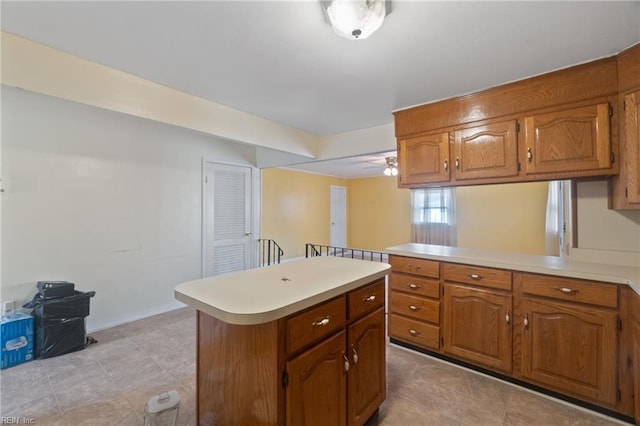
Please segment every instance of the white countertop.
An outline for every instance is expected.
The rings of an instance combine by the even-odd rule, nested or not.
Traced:
[[[279,319],[349,291],[386,275],[390,269],[390,265],[385,263],[338,257],[320,256],[258,268],[240,271],[182,283],[175,287],[176,299],[222,321],[233,324],[260,324]]]
[[[638,267],[572,261],[568,258],[514,253],[487,250],[451,247],[445,246],[410,243],[386,248],[385,253],[394,255],[414,257],[457,263],[506,269],[518,271],[552,275],[629,285],[636,293],[640,294],[640,268]]]

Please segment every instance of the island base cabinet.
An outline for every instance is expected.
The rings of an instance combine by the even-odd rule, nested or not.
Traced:
[[[252,326],[229,324],[198,311],[197,318],[197,413],[200,425],[241,425],[272,426],[280,424],[284,421],[279,402],[282,389],[280,378],[275,372],[274,366],[278,365],[279,352],[277,336],[279,325],[276,321]]]
[[[349,326],[346,333],[342,332],[288,361],[286,367],[288,382],[286,393],[286,417],[288,426],[338,425],[361,426],[372,416],[386,398],[386,372],[380,367],[386,365],[386,356],[384,308],[380,308]]]
[[[328,425],[345,426],[347,418],[346,413],[347,393],[347,376],[349,363],[346,357],[346,335],[344,331],[310,349],[286,363],[289,381],[286,391],[286,425],[291,426],[323,426]]]
[[[380,367],[386,365],[385,320],[384,307],[380,309],[351,325],[348,330],[348,348],[350,367],[347,377],[348,395],[348,426],[361,426],[371,417],[386,398],[386,372]]]
[[[522,356],[521,373],[523,379],[589,401],[615,408],[617,397],[617,386],[616,382],[617,370],[617,313],[613,311],[558,302],[530,299],[525,297],[522,301],[520,319],[522,327]]]

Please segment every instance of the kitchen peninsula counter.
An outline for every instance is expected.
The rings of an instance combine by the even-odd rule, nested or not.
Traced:
[[[393,255],[421,258],[446,262],[489,267],[518,271],[606,282],[617,284],[625,284],[631,287],[636,293],[640,294],[640,271],[639,267],[573,261],[568,258],[496,251],[490,250],[463,248],[413,243],[385,248],[385,253]]]
[[[279,426],[299,424],[337,424],[364,425],[386,398],[385,277],[390,269],[387,263],[336,257],[321,256],[259,268],[241,271],[183,283],[175,287],[175,298],[197,309],[197,349],[196,395],[198,424],[260,425]]]

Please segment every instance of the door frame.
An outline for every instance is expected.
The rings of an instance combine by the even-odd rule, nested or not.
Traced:
[[[258,258],[258,246],[257,241],[261,232],[260,202],[261,198],[261,174],[258,168],[250,164],[235,163],[233,162],[208,159],[201,157],[201,178],[200,217],[201,251],[201,259],[200,278],[206,277],[206,219],[206,167],[207,163],[211,163],[226,166],[248,167],[251,172],[251,205],[250,209],[252,217],[251,220],[251,233],[250,268],[257,268]]]

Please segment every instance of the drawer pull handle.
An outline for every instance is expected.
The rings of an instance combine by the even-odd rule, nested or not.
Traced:
[[[481,280],[485,278],[483,275],[475,274],[468,274],[468,277],[475,280]]]
[[[505,317],[505,320],[508,325],[510,322],[510,310],[507,310]]]
[[[565,294],[569,294],[574,295],[580,292],[578,291],[580,290],[563,287],[555,287],[554,289],[561,292]]]
[[[329,316],[322,319],[323,320],[313,322],[312,325],[315,326],[325,326],[329,324],[330,320]]]
[[[448,171],[449,163],[448,165],[448,160],[445,160],[444,163],[444,170],[447,171]]]
[[[353,354],[352,355],[353,363],[355,366],[358,362],[359,357],[357,352],[354,346],[352,345],[352,350]]]
[[[525,327],[523,328],[528,329],[529,323],[528,314],[525,314],[524,317],[524,322],[523,320],[524,326]]]
[[[369,296],[363,299],[364,302],[373,302],[376,298],[376,296],[372,294],[372,295]]]
[[[531,148],[527,148],[527,159],[529,163],[531,163],[533,158],[533,154],[532,153]]]
[[[417,331],[413,329],[409,329],[408,332],[413,336],[418,336],[420,333]]]
[[[408,286],[411,289],[416,290],[421,288],[422,286],[417,284],[411,283],[409,283]]]
[[[418,311],[421,309],[414,305],[409,305],[408,307],[410,310],[416,312],[414,311]]]

